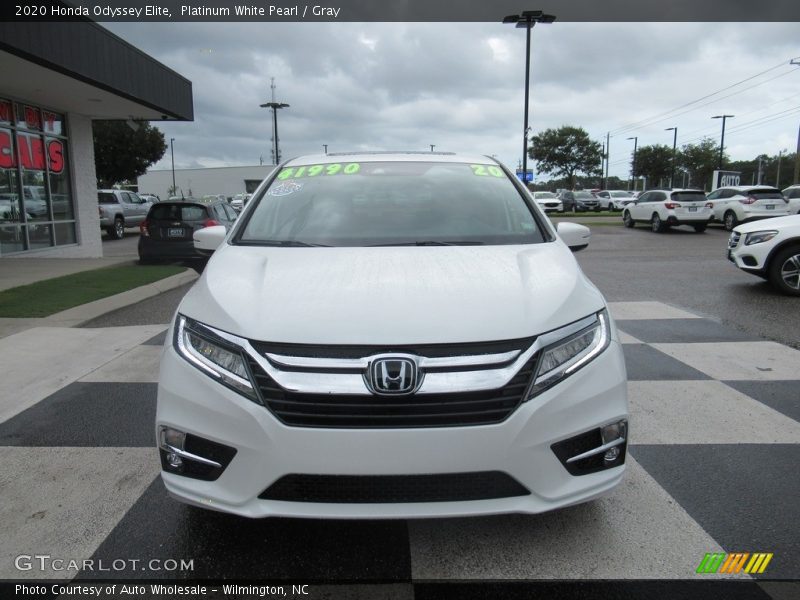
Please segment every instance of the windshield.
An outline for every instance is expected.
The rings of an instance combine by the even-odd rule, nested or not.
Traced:
[[[379,161],[381,162],[341,163],[284,167],[259,199],[236,241],[243,244],[343,246],[525,244],[545,241],[542,232],[520,193],[507,175],[497,165],[432,162]]]
[[[763,199],[783,199],[783,193],[776,189],[774,190],[765,190],[752,190],[748,195],[760,200]]]
[[[671,194],[671,199],[676,202],[706,202],[706,197],[703,191],[685,191],[683,192],[675,192]]]

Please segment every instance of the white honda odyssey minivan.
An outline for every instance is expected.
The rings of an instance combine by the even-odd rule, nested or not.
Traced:
[[[611,491],[623,477],[628,437],[628,408],[623,353],[603,296],[583,274],[571,252],[589,244],[589,229],[565,222],[555,228],[508,168],[485,156],[427,152],[338,154],[300,157],[286,162],[261,184],[232,230],[212,226],[194,233],[196,247],[213,253],[203,274],[178,307],[161,360],[156,428],[164,484],[174,498],[194,505],[250,517],[407,518],[508,513],[537,513],[590,500]]]

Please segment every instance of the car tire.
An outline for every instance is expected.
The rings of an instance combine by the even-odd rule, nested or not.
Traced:
[[[787,295],[800,296],[800,245],[793,245],[779,251],[770,261],[768,269],[769,281],[778,289],[783,293]]]
[[[693,225],[695,232],[700,233],[701,233],[705,232],[707,228],[707,224],[703,224],[699,225]]]
[[[626,228],[634,228],[635,226],[635,222],[632,218],[629,212],[630,211],[625,211],[623,215],[623,223]]]
[[[663,233],[666,229],[665,225],[658,214],[654,213],[651,218],[651,230],[656,233]]]
[[[118,240],[123,238],[125,231],[125,227],[123,218],[118,216],[114,220],[113,226],[108,227],[107,231],[111,239]]]
[[[723,219],[724,227],[726,231],[731,231],[735,228],[738,223],[738,220],[735,213],[730,210],[725,212]]]

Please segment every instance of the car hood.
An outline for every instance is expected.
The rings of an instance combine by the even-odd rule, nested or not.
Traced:
[[[733,230],[740,233],[748,233],[773,229],[783,229],[791,227],[800,230],[800,215],[790,215],[788,216],[776,217],[754,221],[736,226]]]
[[[393,344],[451,343],[511,339],[536,335],[584,317],[606,306],[599,291],[583,274],[569,249],[560,240],[550,243],[508,246],[396,247],[349,248],[284,248],[223,245],[213,256],[200,279],[183,299],[178,312],[214,327],[246,338],[274,342],[320,344]]]

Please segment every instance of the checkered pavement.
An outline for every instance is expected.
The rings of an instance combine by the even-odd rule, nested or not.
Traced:
[[[0,578],[42,577],[41,573],[14,569],[14,557],[21,553],[80,559],[151,558],[195,559],[190,573],[147,573],[146,577],[235,578],[285,578],[411,581],[431,579],[690,579],[706,551],[774,552],[765,578],[800,578],[800,393],[800,351],[754,337],[687,311],[657,302],[611,303],[627,361],[631,409],[631,442],[626,479],[611,495],[597,501],[541,515],[406,521],[317,521],[274,519],[253,522],[187,507],[168,498],[158,476],[159,464],[153,444],[157,365],[166,325],[85,329],[35,328],[0,340],[0,465],[0,523]],[[101,576],[144,577],[133,569]],[[65,578],[64,572],[51,572],[47,576]]]

